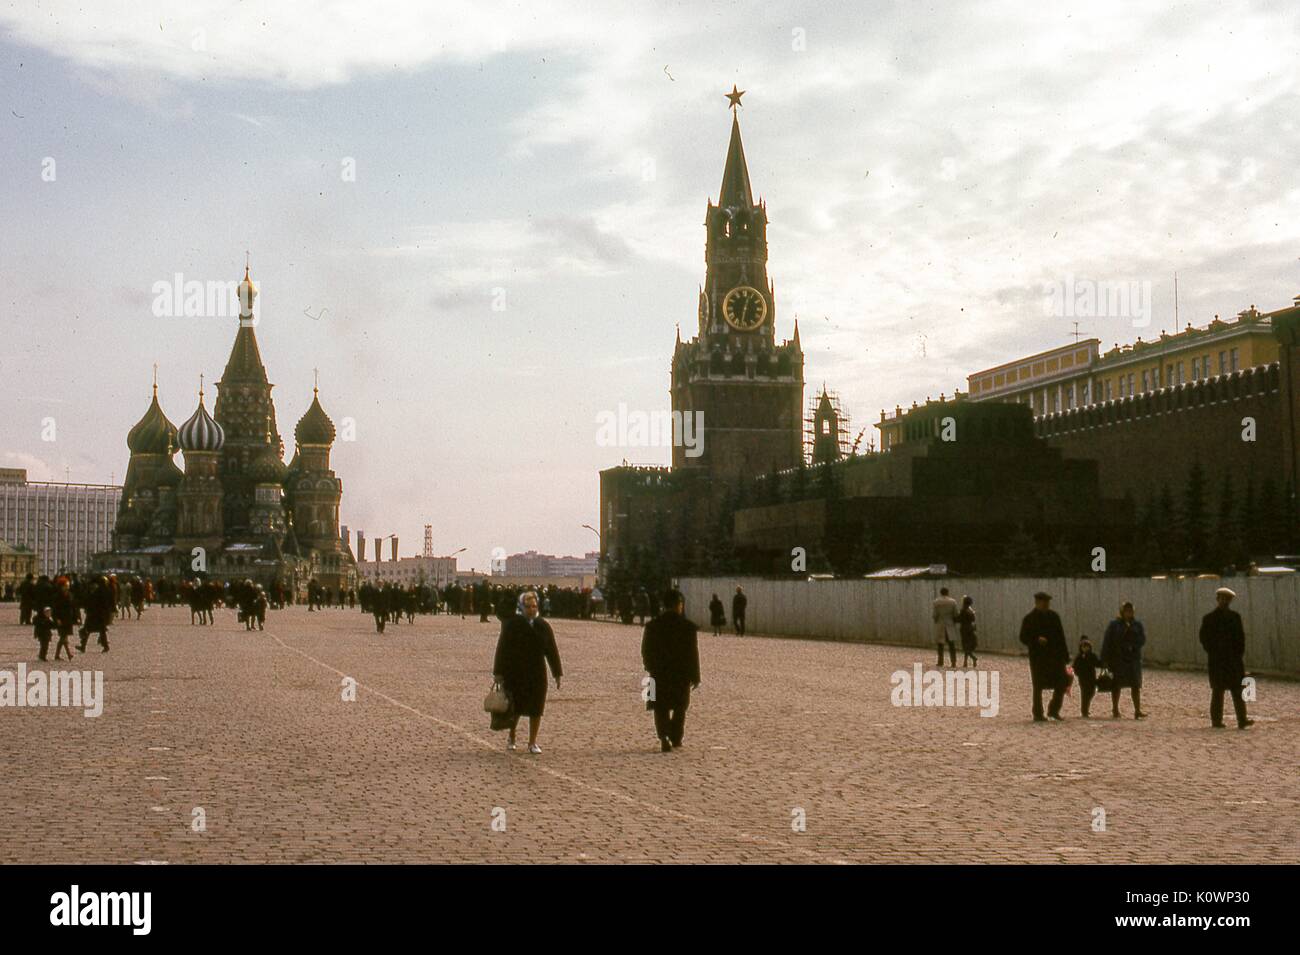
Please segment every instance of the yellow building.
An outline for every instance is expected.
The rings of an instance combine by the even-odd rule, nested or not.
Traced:
[[[1115,346],[1102,354],[1099,340],[1093,337],[968,375],[969,399],[977,401],[1009,401],[1029,404],[1037,417],[1189,383],[1277,361],[1280,348],[1272,333],[1271,313],[1260,313],[1253,305],[1228,323],[1216,317],[1206,328],[1190,327],[1176,334],[1162,332],[1157,340]]]

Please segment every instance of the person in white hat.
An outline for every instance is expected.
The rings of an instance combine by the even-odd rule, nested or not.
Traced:
[[[1248,717],[1243,694],[1245,637],[1241,616],[1229,607],[1236,594],[1225,586],[1216,591],[1217,608],[1204,616],[1200,630],[1200,641],[1207,654],[1208,662],[1207,667],[1211,690],[1210,715],[1213,728],[1223,728],[1223,695],[1225,691],[1231,694],[1239,730],[1254,724]]]

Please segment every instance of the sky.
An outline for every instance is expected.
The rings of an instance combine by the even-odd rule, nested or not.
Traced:
[[[598,470],[621,463],[668,464],[669,447],[605,447],[596,438],[603,413],[666,410],[675,327],[693,333],[703,262],[705,202],[716,198],[731,124],[725,91],[746,90],[739,113],[753,188],[767,202],[778,341],[799,321],[809,395],[824,382],[839,393],[858,430],[879,420],[880,410],[965,388],[968,373],[1068,342],[1076,330],[1109,346],[1174,328],[1174,272],[1182,325],[1287,305],[1300,293],[1300,185],[1294,172],[1300,105],[1300,8],[1291,3],[599,3],[161,2],[25,3],[0,5],[0,342],[0,466],[28,468],[30,480],[120,481],[127,465],[126,432],[147,408],[155,362],[161,405],[177,425],[195,410],[199,377],[219,378],[237,329],[231,315],[173,315],[157,305],[156,283],[238,281],[248,253],[260,291],[257,332],[285,439],[310,403],[316,373],[323,407],[354,439],[337,441],[331,462],[345,485],[340,520],[371,539],[397,533],[403,554],[417,553],[430,523],[436,552],[484,569],[494,552],[582,553],[597,548]],[[1050,289],[1078,283],[1143,283],[1151,314],[1066,317],[1045,306]]]

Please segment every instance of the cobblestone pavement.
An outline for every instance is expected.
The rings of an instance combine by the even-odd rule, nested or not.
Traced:
[[[1261,679],[1251,730],[1211,730],[1204,674],[1147,670],[1144,721],[1078,718],[1077,696],[1069,697],[1063,724],[1033,724],[1028,718],[1028,671],[1024,658],[984,656],[980,666],[1000,673],[1001,711],[991,719],[970,708],[906,708],[890,705],[890,674],[930,655],[903,648],[763,638],[701,637],[704,685],[694,696],[683,750],[662,755],[640,698],[639,629],[600,622],[554,622],[566,671],[562,691],[552,689],[537,756],[508,752],[482,711],[498,624],[441,615],[378,634],[358,611],[307,612],[297,608],[271,615],[265,633],[246,633],[231,611],[218,611],[216,627],[191,627],[186,609],[155,609],[113,628],[108,656],[94,648],[75,665],[104,669],[106,706],[98,719],[67,709],[0,708],[0,861],[81,863],[550,861],[703,862],[1300,862],[1297,768],[1300,764],[1300,683]],[[11,604],[0,607],[0,669],[37,665],[34,641]],[[343,677],[357,680],[356,702],[343,701]],[[1105,810],[1106,832],[1092,831],[1096,807]],[[202,809],[206,831],[193,831],[194,809]],[[801,808],[807,831],[792,828]]]

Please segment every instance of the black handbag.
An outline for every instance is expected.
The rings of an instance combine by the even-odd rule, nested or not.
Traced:
[[[1099,674],[1097,678],[1096,685],[1097,690],[1101,692],[1110,692],[1114,689],[1115,683],[1113,675],[1107,670],[1103,669]]]

